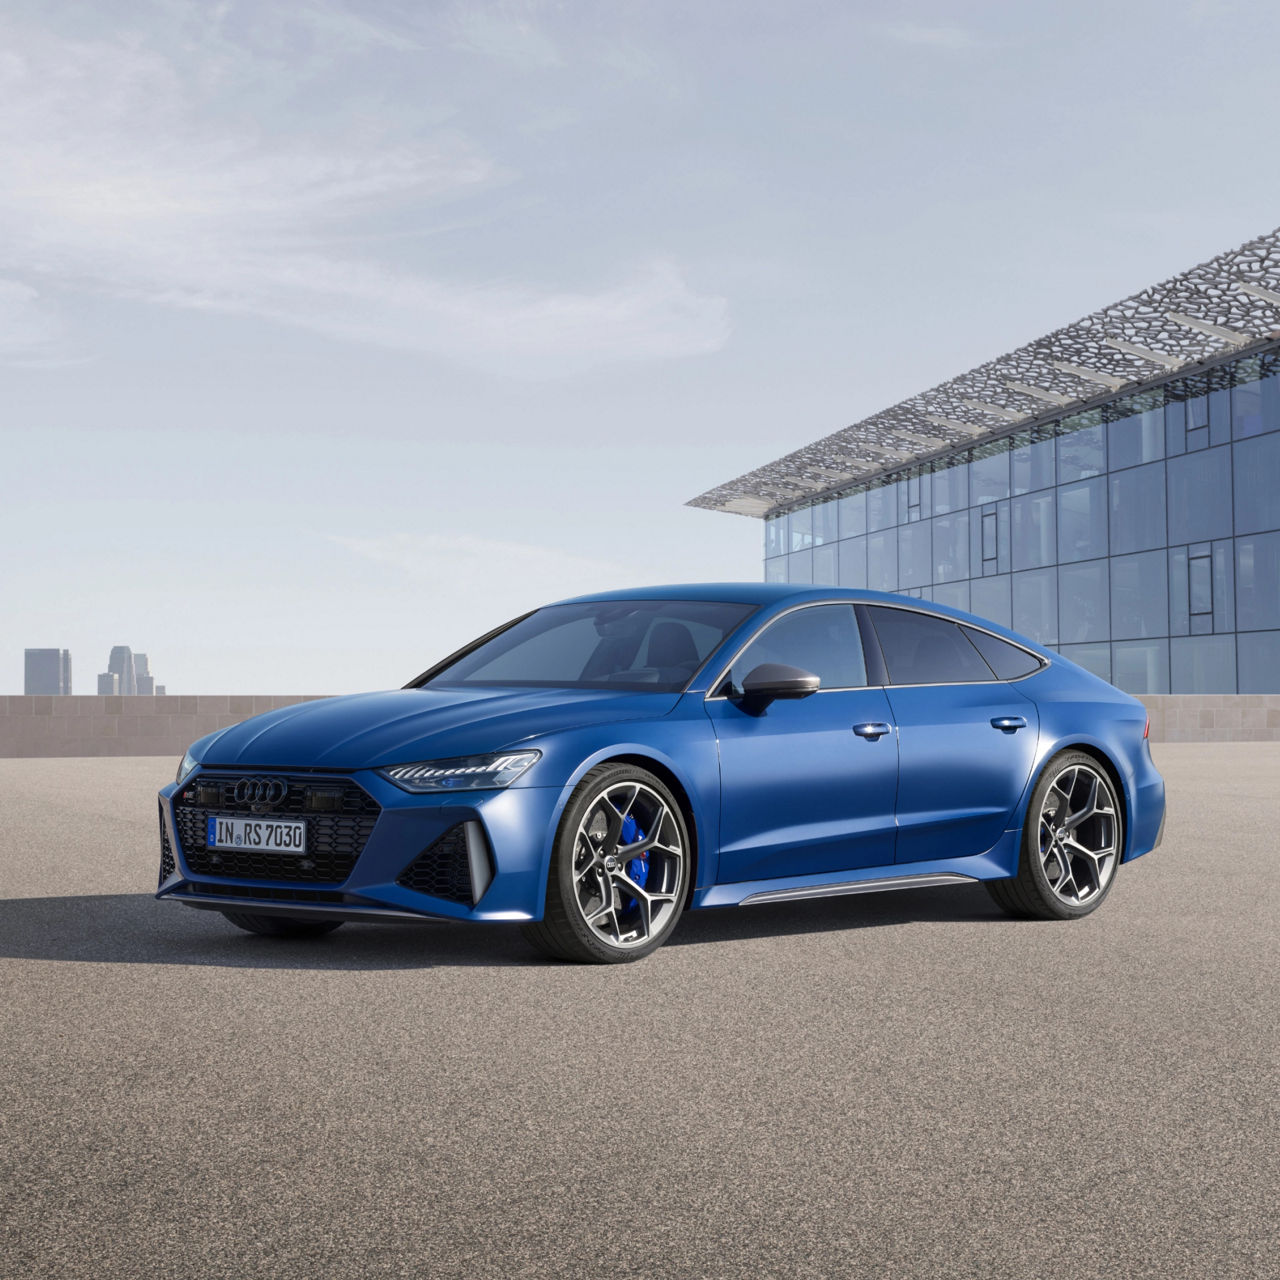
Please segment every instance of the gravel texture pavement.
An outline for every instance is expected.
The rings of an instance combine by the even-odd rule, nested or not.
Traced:
[[[1094,916],[1066,925],[1006,920],[979,888],[935,889],[689,914],[667,946],[639,965],[590,969],[538,961],[512,926],[348,925],[320,942],[286,942],[243,935],[220,918],[151,899],[158,857],[153,790],[173,776],[171,759],[0,760],[0,1277],[740,1277],[1276,1277],[1280,1263],[1280,1000],[1277,996],[1280,744],[1163,744],[1152,749],[1171,789],[1164,846],[1121,871],[1113,894]]]

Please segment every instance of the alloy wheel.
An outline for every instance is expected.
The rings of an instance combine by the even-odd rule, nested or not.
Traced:
[[[574,838],[572,874],[574,899],[585,923],[595,936],[612,948],[633,949],[645,946],[679,910],[684,885],[685,851],[680,828],[668,803],[656,791],[640,782],[627,780],[605,787],[587,806]]]
[[[1087,765],[1073,763],[1061,770],[1045,791],[1038,822],[1038,843],[1040,863],[1048,888],[1059,900],[1072,907],[1082,906],[1101,896],[1112,878],[1119,858],[1119,825],[1116,799],[1110,782],[1100,771]]]

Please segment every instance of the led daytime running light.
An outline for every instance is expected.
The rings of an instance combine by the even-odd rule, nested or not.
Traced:
[[[417,792],[476,789],[499,789],[508,786],[529,768],[541,755],[536,750],[415,763],[390,767],[379,771],[389,780],[406,790]]]

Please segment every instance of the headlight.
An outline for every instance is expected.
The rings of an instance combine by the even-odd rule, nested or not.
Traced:
[[[381,775],[406,791],[418,793],[458,790],[498,789],[507,787],[526,771],[540,756],[540,752],[532,750],[413,763],[389,767],[378,770]]]
[[[199,763],[189,749],[184,755],[178,768],[175,780],[175,784],[181,784],[188,775],[197,767]]]

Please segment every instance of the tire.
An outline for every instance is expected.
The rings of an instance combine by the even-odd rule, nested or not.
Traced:
[[[314,938],[326,935],[341,926],[344,922],[340,920],[309,920],[280,916],[224,911],[223,915],[231,923],[241,929],[258,935],[297,939]]]
[[[1124,819],[1114,783],[1097,759],[1082,751],[1065,751],[1051,760],[1040,775],[1029,802],[1021,840],[1018,872],[1014,877],[985,883],[992,899],[1011,916],[1065,920],[1081,918],[1095,910],[1111,890],[1124,846]]]
[[[585,963],[608,964],[632,962],[652,953],[670,936],[683,911],[691,869],[690,841],[686,820],[677,799],[660,779],[638,766],[605,763],[588,772],[573,793],[559,824],[550,864],[544,919],[522,926],[525,937],[539,952],[556,959]]]

